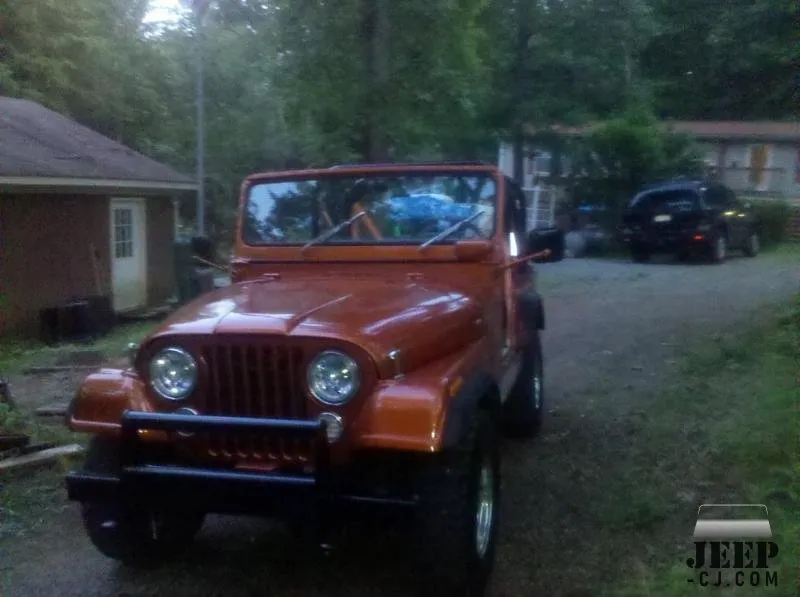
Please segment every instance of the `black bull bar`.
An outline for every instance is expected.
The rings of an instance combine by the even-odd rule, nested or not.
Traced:
[[[111,473],[82,470],[68,472],[65,480],[69,500],[81,502],[123,502],[158,505],[173,504],[201,508],[209,512],[237,514],[267,514],[276,511],[311,506],[320,514],[339,504],[350,502],[379,505],[412,506],[414,501],[351,495],[341,491],[338,472],[331,464],[325,421],[150,413],[126,411],[122,417],[119,451],[120,465],[118,471]],[[240,431],[268,433],[282,437],[312,440],[314,447],[314,469],[312,474],[301,474],[198,467],[148,462],[144,457],[139,430],[193,433],[228,433]]]

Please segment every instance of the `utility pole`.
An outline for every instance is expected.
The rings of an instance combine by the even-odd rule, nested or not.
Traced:
[[[527,96],[524,82],[527,74],[528,43],[531,35],[530,24],[530,14],[527,0],[518,0],[515,4],[515,14],[517,21],[516,39],[514,47],[513,88],[512,94],[513,100],[512,148],[513,154],[512,177],[520,186],[524,186],[524,167],[525,153],[527,149],[526,138],[526,122],[524,118],[527,112],[523,106],[531,100]]]
[[[205,236],[205,218],[204,157],[205,146],[204,121],[204,96],[203,63],[203,20],[211,0],[195,0],[193,4],[194,6],[195,26],[196,82],[196,177],[198,189],[197,194],[196,217],[196,232],[198,236]]]

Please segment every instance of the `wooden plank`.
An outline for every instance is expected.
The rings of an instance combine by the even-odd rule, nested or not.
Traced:
[[[26,455],[31,454],[45,450],[59,447],[56,443],[50,442],[45,442],[41,443],[31,444],[20,449],[20,455]]]
[[[43,417],[61,417],[65,416],[67,411],[68,406],[67,402],[62,404],[55,404],[42,407],[36,409],[35,412],[36,416]]]
[[[66,456],[78,454],[84,451],[84,447],[76,443],[44,450],[31,454],[15,457],[0,461],[0,473],[5,472],[9,472],[21,469],[25,467],[43,464],[60,458]]]
[[[28,445],[30,441],[30,437],[24,434],[12,434],[0,433],[0,450],[19,448]]]
[[[30,367],[23,370],[23,373],[27,375],[64,372],[73,372],[95,370],[101,368],[101,365],[97,364],[98,365],[82,365],[60,366],[46,366]]]

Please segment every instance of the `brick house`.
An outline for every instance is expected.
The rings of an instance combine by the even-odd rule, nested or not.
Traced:
[[[125,312],[163,303],[175,294],[172,247],[175,236],[177,201],[196,192],[196,184],[186,176],[31,101],[0,97],[0,298],[0,335],[29,334],[38,328],[40,309],[59,305],[80,297],[95,296],[108,297],[115,312]]]

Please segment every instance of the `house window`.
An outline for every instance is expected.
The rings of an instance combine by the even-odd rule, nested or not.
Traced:
[[[129,258],[133,256],[133,237],[132,210],[128,208],[118,208],[114,210],[114,255],[116,259],[125,258]]]
[[[535,159],[534,170],[535,175],[540,176],[549,176],[551,172],[551,166],[552,156],[550,152],[537,152]]]

